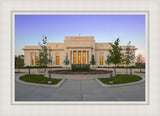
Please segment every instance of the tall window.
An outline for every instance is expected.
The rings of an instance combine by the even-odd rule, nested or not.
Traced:
[[[83,51],[83,64],[86,64],[86,53],[87,52]]]
[[[60,65],[60,57],[58,56],[56,56],[56,65]]]
[[[36,56],[36,65],[38,65],[38,56]]]
[[[100,63],[98,64],[103,65],[103,57],[101,56],[99,57],[99,61]]]
[[[123,62],[121,62],[122,67],[123,66]]]
[[[32,65],[34,65],[34,56],[32,56]]]
[[[78,64],[81,64],[81,52],[79,50],[78,55]]]
[[[74,57],[73,55],[74,59],[74,62],[72,63],[76,64],[76,51],[74,51]]]

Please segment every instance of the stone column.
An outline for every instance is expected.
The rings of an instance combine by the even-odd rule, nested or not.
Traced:
[[[86,51],[86,65],[87,63],[87,49]]]
[[[89,50],[89,63],[90,63],[92,55],[91,54],[91,50]]]
[[[89,59],[90,61],[89,51],[90,50],[87,51],[88,61],[87,60],[88,64],[90,63]]]
[[[81,50],[81,64],[83,64],[83,50]]]
[[[55,65],[55,52],[53,52],[52,55],[52,64]]]
[[[76,64],[78,64],[78,49],[76,52]]]
[[[69,64],[71,64],[71,51],[69,51]]]
[[[73,63],[73,54],[74,54],[72,49],[72,65]]]

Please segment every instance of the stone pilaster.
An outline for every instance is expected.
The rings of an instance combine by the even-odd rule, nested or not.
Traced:
[[[81,50],[81,64],[83,64],[83,50]]]
[[[73,62],[74,58],[73,60],[74,51],[72,49],[72,65],[73,63]]]

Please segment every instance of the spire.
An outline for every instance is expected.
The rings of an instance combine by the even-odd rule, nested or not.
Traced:
[[[79,35],[80,37],[80,32]]]

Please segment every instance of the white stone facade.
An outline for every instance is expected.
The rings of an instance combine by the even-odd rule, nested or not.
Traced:
[[[66,56],[66,54],[68,54],[68,58],[70,62],[69,65],[70,67],[71,65],[72,64],[90,64],[92,53],[95,57],[96,64],[95,67],[100,66],[107,66],[109,65],[105,64],[105,60],[107,59],[107,56],[111,47],[109,43],[95,43],[94,36],[66,36],[64,42],[65,43],[47,43],[48,52],[50,55],[50,59],[52,59],[52,63],[48,66],[60,66],[64,67],[66,65],[63,63]],[[24,52],[24,60],[25,66],[35,66],[37,65],[37,61],[39,57],[39,50],[42,48],[39,46],[26,46],[23,48]],[[125,53],[126,46],[121,46],[122,50],[123,48],[122,52]],[[131,46],[131,48],[135,54],[135,52],[136,48],[134,47],[136,46]],[[135,65],[135,63],[134,63],[130,65]],[[110,65],[108,66],[113,66],[111,65]],[[120,65],[121,67],[121,64]]]

